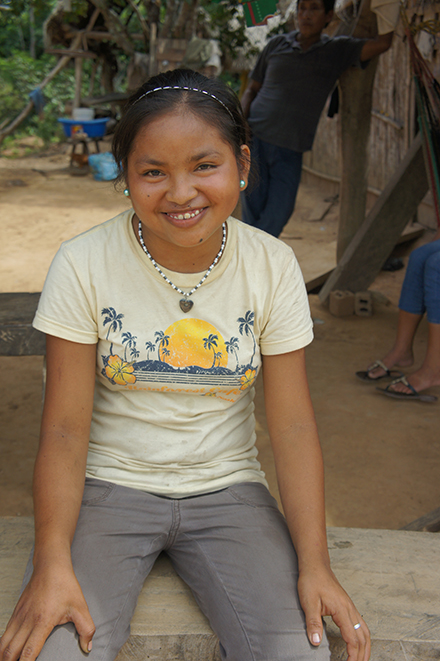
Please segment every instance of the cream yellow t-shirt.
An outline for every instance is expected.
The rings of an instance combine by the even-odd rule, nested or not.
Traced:
[[[73,342],[97,344],[96,383],[87,467],[88,476],[174,498],[215,491],[239,482],[250,481],[266,483],[255,449],[254,383],[261,364],[261,355],[281,354],[304,347],[313,340],[312,325],[303,278],[292,250],[278,240],[233,218],[227,220],[228,235],[224,254],[204,283],[192,296],[194,305],[188,313],[182,312],[178,303],[182,297],[161,277],[137,242],[131,224],[131,210],[63,244],[54,259],[49,271],[34,322],[38,330]],[[203,274],[181,274],[162,269],[177,286],[188,291],[199,282]]]

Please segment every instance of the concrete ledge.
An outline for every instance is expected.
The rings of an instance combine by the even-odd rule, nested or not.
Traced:
[[[440,657],[440,534],[404,531],[328,528],[329,546],[334,571],[353,599],[369,625],[372,635],[372,661],[431,661]],[[147,580],[140,596],[132,624],[131,636],[118,656],[118,661],[219,661],[217,640],[205,618],[196,605],[189,589],[176,575],[166,557],[161,556]],[[4,629],[16,602],[24,569],[33,538],[32,518],[6,517],[0,519],[0,632]],[[328,629],[332,650],[332,661],[345,660],[345,649],[337,627],[330,622]]]

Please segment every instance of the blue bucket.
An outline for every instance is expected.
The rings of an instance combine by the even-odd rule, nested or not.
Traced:
[[[111,118],[102,118],[84,121],[64,118],[59,118],[58,121],[62,124],[66,137],[70,137],[76,133],[83,132],[90,138],[96,138],[103,137],[105,133],[107,121]]]

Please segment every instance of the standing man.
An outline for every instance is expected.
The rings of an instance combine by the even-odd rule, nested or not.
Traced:
[[[392,43],[393,31],[387,32],[373,39],[358,39],[344,36],[331,38],[321,33],[333,18],[334,0],[299,0],[297,11],[298,30],[272,38],[263,50],[251,75],[251,80],[242,97],[242,106],[253,132],[252,157],[257,163],[259,175],[257,183],[250,191],[242,194],[243,221],[278,237],[293,212],[301,174],[303,152],[311,149],[321,112],[340,75],[349,67],[367,61],[389,49]]]

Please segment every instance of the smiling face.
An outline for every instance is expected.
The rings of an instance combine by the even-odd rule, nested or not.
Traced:
[[[222,224],[231,214],[237,203],[240,190],[240,179],[247,179],[249,152],[248,146],[242,146],[243,165],[240,169],[231,147],[214,127],[188,110],[177,110],[153,120],[139,131],[127,160],[126,179],[136,217],[142,221],[144,240],[150,252],[158,263],[172,270],[198,272],[208,267],[220,248],[222,237]]]
[[[302,40],[318,40],[323,30],[333,17],[333,11],[326,12],[324,5],[323,0],[299,0],[297,10],[297,24]]]

